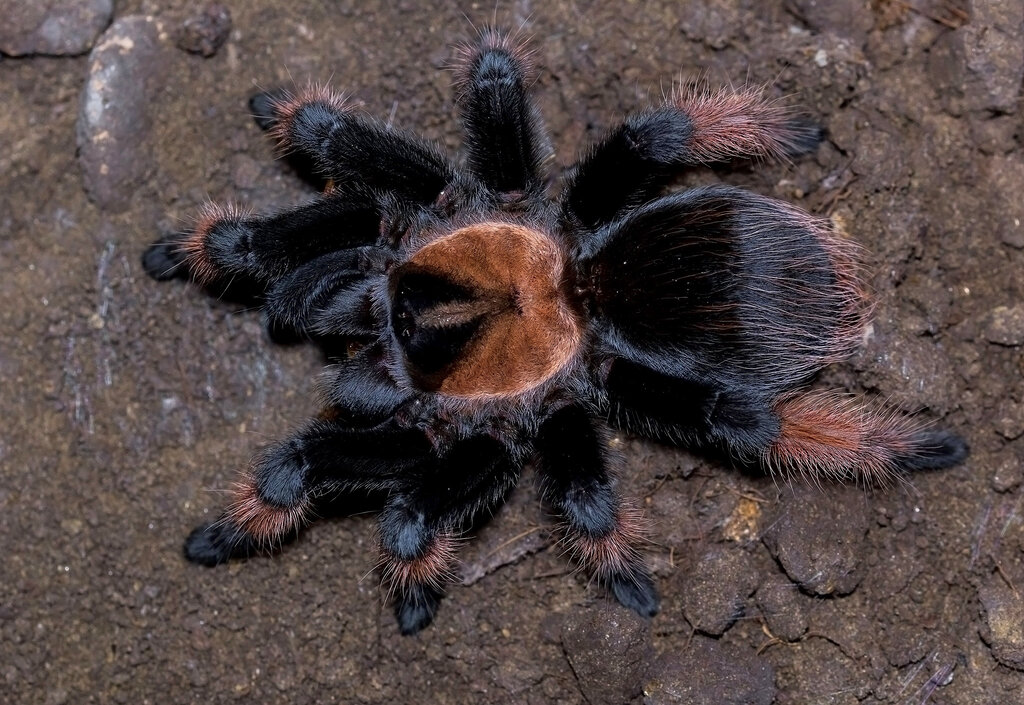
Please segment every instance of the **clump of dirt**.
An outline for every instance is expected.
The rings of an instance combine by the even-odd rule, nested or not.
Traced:
[[[144,276],[138,261],[145,244],[181,225],[208,198],[270,210],[311,196],[248,117],[247,98],[254,89],[329,79],[370,111],[456,150],[459,140],[446,67],[450,45],[474,32],[458,6],[429,10],[419,3],[127,1],[6,5],[0,41],[0,181],[0,374],[0,505],[5,556],[0,592],[0,670],[10,702],[256,702],[671,703],[1002,703],[1024,701],[1024,439],[1024,168],[1020,98],[1024,66],[1024,6],[1021,1],[772,0],[498,5],[499,24],[529,23],[542,68],[535,91],[563,167],[626,112],[649,103],[680,76],[763,83],[821,120],[829,137],[814,156],[796,162],[689,174],[683,185],[724,180],[828,215],[867,248],[879,313],[861,352],[822,380],[923,414],[969,438],[973,455],[961,468],[911,477],[913,484],[884,490],[794,485],[745,474],[710,459],[621,435],[623,491],[642,500],[653,525],[649,558],[663,595],[662,613],[649,623],[638,622],[568,568],[527,478],[511,503],[463,550],[462,586],[453,586],[435,625],[415,638],[401,638],[376,586],[372,518],[359,516],[322,521],[277,556],[204,571],[180,557],[183,536],[222,505],[221,493],[258,445],[283,435],[313,411],[310,392],[322,358],[315,349],[268,342],[256,314]]]

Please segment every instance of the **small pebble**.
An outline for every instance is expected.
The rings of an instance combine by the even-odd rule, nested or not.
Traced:
[[[591,705],[619,705],[628,702],[640,693],[650,650],[650,621],[617,604],[602,602],[590,608],[578,610],[567,617],[562,630],[563,647],[584,696]]]
[[[699,559],[688,575],[683,590],[683,610],[686,618],[694,628],[701,632],[714,636],[722,635],[743,613],[746,600],[758,586],[758,576],[751,563],[749,555],[741,549],[728,549],[714,548]]]
[[[999,406],[994,421],[996,431],[1008,440],[1014,440],[1024,435],[1024,405],[1007,398]]]
[[[980,631],[981,637],[989,647],[997,661],[1006,666],[1024,671],[1024,601],[1010,589],[999,575],[991,574],[983,586],[979,588],[979,598],[983,607],[986,621]]]
[[[779,517],[764,536],[764,543],[782,566],[788,576],[807,592],[818,595],[846,595],[853,591],[862,580],[864,569],[860,558],[864,555],[863,544],[870,518],[866,497],[861,490],[851,487],[830,487],[827,493],[811,487],[796,485],[790,495],[784,495],[778,506]]]
[[[1003,459],[996,469],[991,482],[993,489],[999,492],[1007,492],[1013,490],[1024,481],[1024,460],[1015,456],[1011,456]]]
[[[1024,344],[1024,304],[1014,306],[999,306],[991,310],[986,318],[984,330],[985,339],[995,344],[1014,347]]]
[[[919,662],[934,650],[935,646],[930,634],[925,630],[920,629],[919,625],[899,624],[890,625],[876,640],[891,665],[898,668],[903,668],[911,664]]]
[[[774,673],[770,665],[751,648],[718,642],[714,639],[698,636],[693,638],[684,653],[666,652],[655,661],[644,689],[644,705],[674,705],[680,703],[691,705],[771,705],[775,698]]]
[[[757,604],[764,618],[768,629],[772,635],[786,641],[796,641],[808,631],[808,618],[804,603],[805,598],[801,593],[798,586],[781,575],[775,574],[759,587],[756,594]]]
[[[232,19],[230,11],[225,5],[214,3],[206,7],[202,12],[187,19],[182,23],[178,33],[177,46],[185,51],[207,57],[213,56],[229,37],[232,26]]]

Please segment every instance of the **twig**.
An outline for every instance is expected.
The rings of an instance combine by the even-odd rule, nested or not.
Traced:
[[[908,2],[901,0],[895,0],[895,4],[905,9],[913,12],[951,29],[957,29],[969,21],[969,16],[963,11],[957,8],[947,6],[946,10],[955,16],[955,20],[936,15],[912,5]]]

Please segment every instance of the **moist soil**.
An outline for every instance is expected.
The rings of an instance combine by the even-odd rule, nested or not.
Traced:
[[[340,703],[1024,703],[1024,356],[1024,166],[1019,98],[1024,59],[1022,2],[702,0],[683,2],[455,3],[236,0],[219,8],[193,2],[117,1],[108,33],[58,57],[52,41],[0,55],[0,541],[0,701],[15,703],[335,702]],[[247,99],[256,89],[328,81],[368,111],[456,151],[460,137],[450,89],[450,47],[492,18],[532,35],[540,68],[534,89],[557,153],[555,175],[623,115],[660,98],[678,78],[756,84],[821,120],[829,136],[815,154],[788,163],[691,171],[679,186],[726,181],[823,214],[863,246],[878,310],[860,353],[823,373],[815,383],[875,398],[964,435],[973,451],[964,465],[869,489],[749,474],[722,461],[618,433],[622,490],[644,508],[651,522],[647,554],[662,595],[662,612],[648,622],[615,605],[602,589],[572,569],[528,471],[512,500],[462,548],[458,577],[431,628],[402,638],[378,582],[372,512],[319,521],[277,554],[206,570],[182,559],[181,542],[195,524],[214,518],[236,473],[254,452],[316,412],[314,385],[324,359],[314,346],[271,343],[257,314],[179,282],[157,283],[143,273],[139,258],[150,240],[181,228],[207,198],[268,212],[314,194],[275,153],[248,114]],[[3,2],[3,14],[30,39],[38,21],[18,15],[28,4]],[[104,2],[72,2],[83,12],[103,12]]]

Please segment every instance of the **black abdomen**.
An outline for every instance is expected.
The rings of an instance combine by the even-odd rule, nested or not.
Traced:
[[[618,354],[663,373],[688,378],[696,375],[725,382],[749,383],[755,379],[775,392],[793,386],[829,362],[846,356],[856,346],[867,315],[853,245],[832,235],[827,223],[781,202],[723,185],[677,193],[652,202],[607,227],[599,236],[603,241],[585,264],[591,281],[594,315],[605,342]]]

